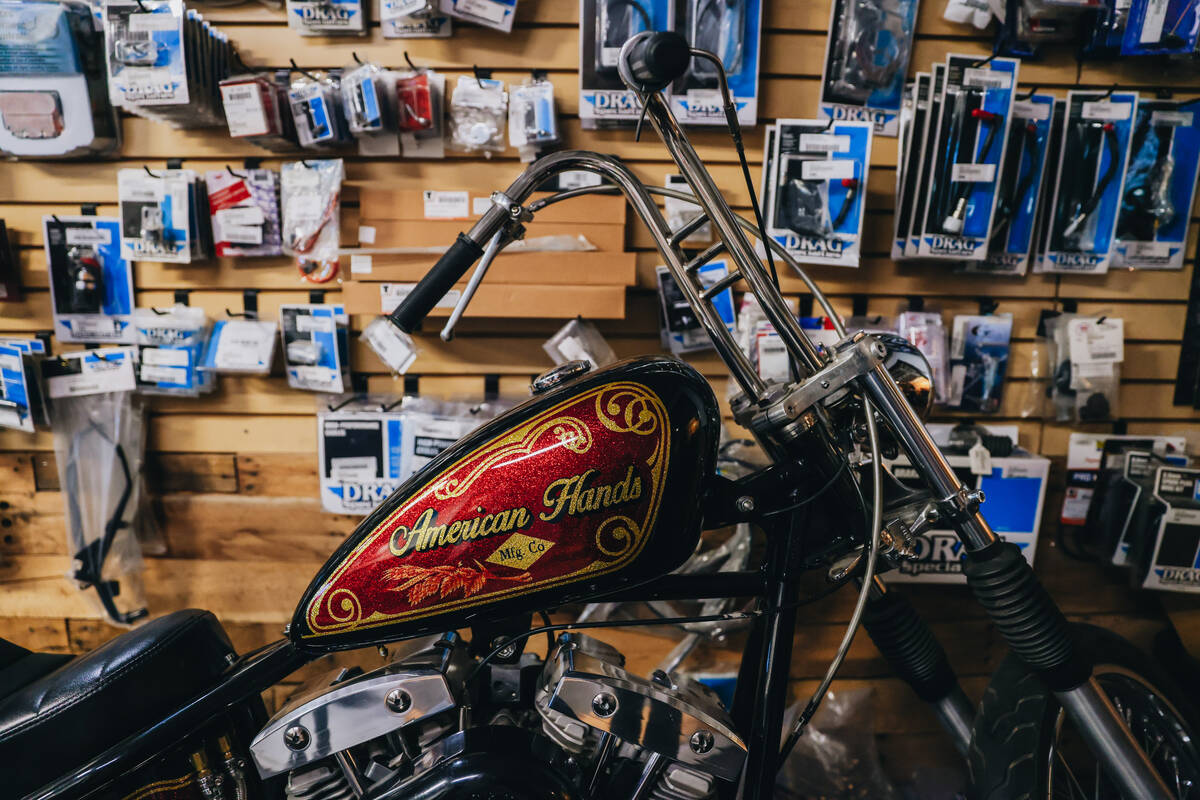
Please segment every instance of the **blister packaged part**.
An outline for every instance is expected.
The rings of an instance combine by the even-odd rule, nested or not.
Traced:
[[[277,322],[248,318],[238,319],[222,319],[214,322],[199,367],[200,371],[220,374],[237,374],[268,375],[271,371],[276,344],[279,338]]]
[[[896,136],[899,110],[910,56],[917,10],[917,0],[835,0],[832,6],[820,97],[820,115],[827,118],[867,120],[874,124],[876,133],[886,136]]]
[[[936,125],[931,127],[930,144],[935,150],[928,180],[929,199],[924,217],[918,255],[923,258],[981,261],[986,258],[995,210],[1000,166],[1004,162],[1014,91],[1017,83],[1019,62],[1013,59],[994,58],[983,63],[974,56],[949,55],[947,59],[944,95]]]
[[[1168,55],[1194,55],[1200,30],[1200,10],[1194,0],[1132,0],[1129,10],[1128,22],[1123,33],[1120,50],[1121,56]]]
[[[207,341],[208,321],[203,309],[178,304],[168,309],[140,308],[134,309],[134,322],[137,333],[137,390],[145,394],[159,394],[198,397],[203,389],[199,365]]]
[[[81,216],[77,217],[48,215],[43,218],[43,236],[54,316],[54,335],[60,342],[83,343],[132,343],[136,340],[131,316],[134,303],[132,268],[129,261],[121,256],[120,221],[114,218]]]
[[[188,65],[186,58],[184,38],[184,23],[185,11],[181,0],[145,0],[141,3],[123,0],[111,0],[104,5],[104,12],[110,92],[113,105],[133,109],[142,106],[165,105],[187,105],[189,101]]]
[[[303,147],[327,147],[346,143],[351,140],[338,91],[338,80],[334,74],[313,73],[300,75],[292,81],[288,93],[289,105],[299,144]]]
[[[634,93],[626,88],[617,71],[618,55],[626,40],[645,30],[664,31],[676,28],[673,0],[580,0],[579,115],[583,129],[632,127],[640,115],[641,107]]]
[[[891,246],[891,256],[894,260],[903,259],[905,240],[900,238],[899,233],[904,224],[902,217],[906,214],[911,214],[911,209],[905,210],[906,194],[905,186],[909,178],[914,119],[917,115],[917,96],[919,91],[926,94],[925,101],[927,105],[928,75],[924,75],[924,88],[919,90],[918,84],[923,74],[918,74],[916,80],[908,82],[905,87],[899,118],[897,142],[898,163],[893,202],[893,238]]]
[[[347,367],[345,343],[348,319],[340,306],[323,304],[284,304],[280,310],[280,330],[285,369],[289,386],[304,390],[329,393],[345,392]]]
[[[517,0],[440,0],[440,7],[442,12],[460,19],[507,33],[511,31],[516,12]]]
[[[767,215],[768,234],[801,262],[859,266],[863,218],[873,128],[868,122],[805,120],[778,120],[775,127],[775,151],[767,164],[769,188]]]
[[[156,170],[130,168],[118,170],[118,194],[121,218],[121,246],[123,257],[133,261],[142,260],[172,263],[189,263],[202,260],[208,256],[207,243],[202,240],[205,233],[211,236],[206,199],[203,209],[198,207],[203,192],[197,188],[198,175],[191,169],[174,169]]]
[[[587,361],[595,369],[615,363],[617,358],[613,350],[593,323],[579,318],[569,321],[543,344],[543,349],[556,366],[572,361],[581,360]]]
[[[682,33],[693,47],[714,53],[721,61],[727,76],[729,91],[737,111],[739,124],[747,128],[757,124],[762,18],[762,0],[685,0],[676,4],[674,28]],[[683,124],[726,125],[724,101],[720,93],[716,66],[708,60],[693,58],[686,73],[672,85],[670,95],[672,110]]]
[[[503,152],[506,146],[505,131],[507,116],[508,95],[501,80],[471,76],[460,76],[452,95],[449,109],[450,121],[450,147],[458,152],[481,154],[489,157],[493,154]]]
[[[931,74],[929,107],[920,139],[913,142],[916,150],[915,196],[912,209],[909,231],[909,237],[905,252],[906,257],[916,257],[919,251],[920,243],[929,196],[928,186],[930,172],[934,162],[934,144],[937,134],[937,120],[940,119],[947,68],[945,64],[934,64]]]
[[[375,64],[370,62],[347,68],[343,71],[339,85],[339,89],[343,110],[350,132],[356,136],[373,135],[395,130],[396,111],[394,107],[395,89],[395,76]]]
[[[521,152],[523,160],[532,160],[538,153],[561,142],[558,124],[553,84],[543,77],[534,77],[511,87],[509,103],[509,143]]]
[[[598,72],[616,74],[619,62],[619,53],[624,43],[638,33],[654,29],[650,13],[640,0],[596,0],[595,5],[594,69]]]
[[[452,17],[440,11],[438,0],[380,0],[379,13],[383,38],[446,38],[452,35]]]
[[[436,112],[441,106],[435,102],[434,87],[431,81],[431,76],[426,70],[411,75],[399,78],[396,83],[398,128],[401,132],[421,134],[433,130],[440,122],[440,114]]]
[[[1053,272],[1106,273],[1112,261],[1114,235],[1138,98],[1137,93],[1072,91],[1068,93],[1061,150],[1059,154],[1045,271]]]
[[[1072,316],[1064,325],[1070,364],[1070,389],[1074,394],[1074,418],[1081,422],[1101,422],[1118,417],[1120,369],[1124,351],[1124,328],[1122,319],[1110,317],[1099,318]]]
[[[343,176],[343,163],[341,159],[284,162],[281,168],[281,209],[284,252],[295,257],[303,274],[323,274],[328,271],[330,263],[336,271],[340,233],[340,199]]]
[[[666,266],[656,268],[660,306],[660,327],[662,340],[665,348],[676,354],[705,350],[712,346],[710,338],[694,314]],[[710,301],[720,318],[732,332],[736,324],[732,290],[727,288],[713,297]],[[695,273],[701,285],[706,288],[716,283],[728,274],[728,264],[722,260],[713,260],[702,267]]]
[[[1200,102],[1181,103],[1159,100],[1139,101],[1116,229],[1113,265],[1138,268],[1181,269],[1184,261],[1188,220],[1200,174]]]
[[[394,375],[401,375],[406,373],[418,357],[420,350],[410,335],[400,330],[385,317],[381,316],[369,323],[360,336]]]
[[[277,256],[282,254],[279,175],[271,169],[253,168],[238,173],[229,169],[209,171],[205,176],[216,254],[220,257],[254,257]]]
[[[932,370],[934,395],[937,403],[944,404],[948,403],[950,386],[947,336],[941,313],[936,312],[920,311],[906,311],[899,314],[897,320],[897,331],[924,355]]]
[[[365,35],[366,31],[365,7],[362,0],[286,0],[288,26],[303,36],[356,35]]]
[[[997,413],[1000,408],[1009,355],[1013,320],[1011,314],[990,315],[959,315],[954,318],[951,338],[949,406],[976,413]]]
[[[48,409],[41,383],[40,360],[45,354],[45,343],[38,339],[0,338],[0,427],[34,434],[36,428],[49,426]]]

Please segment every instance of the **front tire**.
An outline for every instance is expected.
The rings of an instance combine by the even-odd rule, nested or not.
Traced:
[[[1076,733],[1053,694],[1016,656],[1010,654],[995,672],[986,691],[972,733],[968,762],[972,800],[1119,800],[1120,795]],[[1095,661],[1094,676],[1109,696],[1177,798],[1200,797],[1200,725],[1186,694],[1146,655],[1120,636],[1090,625],[1074,625],[1078,645]]]

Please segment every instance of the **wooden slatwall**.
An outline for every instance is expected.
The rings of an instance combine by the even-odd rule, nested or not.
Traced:
[[[215,610],[244,649],[276,637],[312,574],[357,521],[322,513],[317,500],[315,398],[271,378],[222,378],[219,392],[203,399],[151,400],[148,472],[164,520],[167,554],[149,559],[144,581],[155,614],[195,605]],[[868,294],[870,313],[895,314],[913,294],[949,315],[976,311],[981,297],[991,297],[1015,317],[1013,356],[1000,419],[1020,425],[1022,446],[1055,458],[1058,479],[1070,429],[1018,417],[1030,370],[1031,341],[1039,312],[1073,298],[1081,311],[1124,317],[1128,339],[1120,406],[1132,433],[1197,432],[1196,412],[1170,404],[1192,262],[1181,272],[1113,272],[1105,276],[962,277],[939,265],[896,264],[888,260],[896,153],[895,139],[877,138],[871,166],[864,265],[859,269],[813,268],[839,309],[849,315],[852,295]],[[652,136],[636,144],[628,132],[583,132],[577,118],[577,3],[573,0],[521,0],[516,27],[510,36],[462,24],[451,40],[384,41],[376,26],[365,39],[301,39],[285,26],[282,13],[254,4],[200,10],[230,36],[251,66],[280,67],[292,56],[305,68],[339,67],[351,62],[351,53],[389,65],[401,65],[403,52],[454,77],[478,64],[506,81],[520,80],[532,66],[547,69],[556,87],[568,146],[618,153],[648,183],[660,184],[673,167]],[[50,435],[0,431],[0,635],[45,650],[83,652],[117,633],[68,582],[62,503]],[[100,214],[115,214],[116,170],[181,156],[193,170],[216,169],[254,155],[277,167],[280,158],[228,138],[224,130],[178,131],[139,118],[124,119],[125,144],[117,160],[86,163],[19,162],[0,165],[0,216],[16,234],[26,301],[0,305],[0,334],[29,334],[52,327],[39,220],[47,213],[77,213],[79,203],[98,203]],[[432,331],[420,337],[424,353],[414,367],[422,394],[480,394],[487,374],[499,374],[501,392],[524,393],[529,377],[549,366],[540,345],[561,321],[467,318],[454,344],[442,344]],[[273,318],[281,302],[306,302],[308,289],[286,259],[244,260],[189,266],[138,263],[134,272],[139,306],[169,306],[174,289],[191,289],[191,302],[215,317],[240,306],[242,289],[258,288],[262,315]],[[812,116],[815,112],[829,0],[769,0],[766,11],[761,119]],[[844,672],[846,683],[877,688],[882,752],[892,778],[904,781],[912,767],[955,761],[932,717],[887,671],[865,636],[858,638]],[[1064,558],[1046,527],[1037,570],[1072,617],[1098,621],[1144,642],[1163,623],[1159,598],[1132,593],[1112,574]],[[353,245],[358,217],[357,188],[488,190],[506,185],[521,169],[514,152],[488,161],[452,156],[443,161],[367,160],[348,155],[342,244]],[[916,587],[911,591],[944,639],[970,693],[977,697],[1005,649],[962,587]],[[1131,63],[1077,65],[1065,51],[1022,66],[1020,82],[1063,93],[1072,86],[1196,87],[1196,73],[1161,71]],[[646,233],[629,224],[625,247],[637,254],[637,285],[627,292],[625,319],[598,322],[619,356],[659,351],[652,246]],[[836,646],[853,599],[841,595],[804,611],[793,668],[799,693],[813,685]],[[950,52],[987,54],[990,43],[972,30],[941,21],[939,0],[924,0],[911,69],[924,69]],[[735,205],[746,212],[749,200],[725,134],[696,132],[697,149]],[[670,638],[643,630],[610,634],[636,667],[649,668],[671,646]],[[399,390],[362,343],[354,342],[353,369],[369,373],[371,390]],[[1196,603],[1185,598],[1168,601],[1184,634],[1200,633]],[[718,668],[737,659],[739,640],[701,652],[696,664]],[[724,393],[725,369],[712,354],[689,359]],[[762,148],[761,126],[748,132],[747,148],[757,174]],[[1053,489],[1046,505],[1048,527],[1057,513],[1061,492]],[[784,292],[799,294],[801,282],[787,275]],[[1187,253],[1195,251],[1197,216],[1194,211]]]

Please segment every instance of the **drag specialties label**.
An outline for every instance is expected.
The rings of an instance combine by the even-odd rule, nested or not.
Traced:
[[[1193,593],[1200,592],[1200,470],[1162,467],[1158,471],[1155,488],[1156,498],[1165,505],[1157,533],[1153,556],[1143,584],[1146,588]]]
[[[589,581],[627,566],[641,553],[658,517],[669,459],[670,423],[662,400],[645,386],[630,381],[601,386],[556,405],[484,444],[431,477],[368,532],[312,597],[305,609],[303,639],[345,633],[470,607],[574,582]]]

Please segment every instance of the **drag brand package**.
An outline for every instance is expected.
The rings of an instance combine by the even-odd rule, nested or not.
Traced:
[[[659,266],[656,271],[660,304],[660,333],[663,347],[676,355],[708,349],[712,346],[711,339],[692,309],[667,267]],[[732,289],[727,288],[712,297],[710,301],[722,322],[732,331],[736,323],[733,301]],[[701,267],[696,274],[701,285],[706,288],[714,285],[729,274],[727,262],[721,260],[714,260]]]
[[[983,62],[973,56],[949,55],[947,59],[945,84],[938,118],[931,125],[928,143],[934,153],[926,184],[929,197],[923,218],[915,222],[923,228],[917,253],[922,258],[982,261],[987,257],[1000,174],[1008,139],[1014,91],[1017,85],[1019,60],[996,58]]]
[[[384,38],[446,38],[452,35],[452,19],[450,15],[440,11],[438,0],[380,0],[379,17]]]
[[[692,47],[712,52],[720,58],[728,79],[728,85],[740,126],[749,127],[758,124],[759,62],[762,22],[761,0],[735,0],[723,2],[708,0],[677,0],[674,29],[682,33]],[[670,105],[680,123],[702,125],[727,125],[723,100],[719,87],[717,70],[713,62],[693,57],[686,73],[670,88]],[[621,5],[611,0],[601,0],[611,5]]]
[[[320,401],[317,415],[321,502],[323,510],[334,513],[362,515],[373,511],[412,473],[411,459],[406,462],[405,455],[412,448],[405,446],[406,426],[399,399],[382,396],[350,395]]]
[[[1135,584],[1148,589],[1192,593],[1200,593],[1200,468],[1161,467],[1157,471],[1154,487],[1153,507],[1149,517],[1144,546],[1130,553]]]
[[[286,0],[288,26],[303,36],[358,35],[365,35],[366,31],[365,9],[362,0]]]
[[[40,360],[45,354],[45,343],[38,339],[0,338],[0,426],[33,434],[36,426],[48,426],[47,408],[40,380]]]
[[[1011,314],[991,315],[959,315],[954,318],[952,327],[950,361],[950,380],[948,406],[976,413],[997,413],[1000,408],[1004,381],[1008,363],[1013,320]]]
[[[134,303],[132,269],[121,253],[120,221],[114,218],[85,216],[75,217],[49,215],[43,218],[43,235],[54,315],[54,335],[60,342],[83,343],[133,343],[136,339],[131,317]]]
[[[304,148],[322,148],[349,143],[351,139],[349,128],[344,114],[339,92],[339,73],[318,73],[302,73],[291,82],[288,92],[288,100],[298,142]]]
[[[826,118],[869,121],[875,126],[875,132],[884,136],[897,136],[898,118],[912,45],[918,0],[835,0],[832,6],[821,87],[820,114]]]
[[[673,28],[671,0],[580,0],[580,88],[579,115],[583,129],[630,126],[639,118],[641,107],[634,93],[626,89],[618,73],[619,55],[621,48],[628,39],[643,31],[665,31]]]
[[[206,172],[205,179],[216,255],[220,257],[246,257],[277,256],[282,254],[282,247],[279,212],[279,175],[272,170],[255,168],[238,172],[228,169]]]
[[[767,233],[801,262],[853,266],[859,266],[866,190],[873,128],[868,122],[805,120],[780,120],[775,124],[774,151],[764,166],[768,173]]]
[[[1139,101],[1117,221],[1112,265],[1139,268],[1182,269],[1188,223],[1200,170],[1200,100],[1181,103],[1162,100]]]
[[[904,258],[911,217],[913,196],[915,192],[915,157],[914,140],[923,129],[925,117],[928,111],[930,77],[928,73],[918,73],[914,81],[907,86],[901,110],[897,148],[898,152],[897,176],[893,220],[894,225],[891,256],[894,260]]]
[[[915,168],[914,198],[908,224],[908,242],[904,252],[906,257],[916,257],[919,251],[921,235],[929,196],[928,185],[930,172],[934,162],[934,151],[933,142],[936,137],[937,125],[942,108],[943,92],[947,69],[945,64],[934,64],[931,74],[929,101],[929,106],[919,138],[914,140]]]
[[[1088,513],[1087,526],[1083,537],[1100,559],[1106,560],[1116,566],[1127,566],[1145,549],[1149,517],[1153,502],[1154,485],[1159,468],[1172,466],[1187,467],[1187,458],[1165,458],[1147,449],[1142,449],[1143,443],[1128,441],[1125,447],[1114,453],[1106,446],[1097,486]]]
[[[1062,141],[1049,222],[1049,239],[1044,268],[1048,272],[1084,273],[1105,273],[1112,263],[1114,235],[1138,98],[1137,93],[1069,91],[1067,98]]]
[[[187,105],[189,101],[188,64],[185,57],[184,26],[185,11],[182,0],[110,0],[104,4],[104,14],[110,94],[113,105],[133,110],[144,106],[167,105]]]
[[[460,19],[507,33],[511,31],[516,12],[517,0],[440,0],[441,12]]]
[[[191,169],[170,169],[154,171],[130,168],[118,170],[118,195],[121,218],[121,252],[126,259],[177,263],[190,263],[207,259],[211,250],[211,236],[210,219],[204,185]]]
[[[145,394],[161,394],[197,397],[202,393],[215,388],[215,374],[200,372],[199,367],[207,340],[208,321],[202,309],[178,304],[168,309],[138,308],[134,310],[134,321],[137,333],[137,390]]]
[[[330,393],[340,393],[345,390],[348,367],[348,319],[342,306],[323,304],[288,304],[280,307],[280,328],[286,373],[289,386],[299,389]]]
[[[201,371],[219,374],[246,374],[265,375],[270,374],[277,340],[279,339],[277,322],[255,319],[253,313],[248,312],[245,318],[218,320],[214,322],[199,367]]]
[[[1168,55],[1195,55],[1200,29],[1200,12],[1194,0],[1125,0],[1128,5],[1128,19],[1121,38],[1120,55],[1125,56]]]
[[[324,282],[330,280],[337,271],[340,230],[340,199],[343,176],[343,163],[341,159],[286,162],[281,166],[281,209],[284,252],[295,257],[302,275],[311,282]]]
[[[1128,450],[1144,450],[1172,462],[1185,457],[1186,439],[1180,436],[1140,436],[1075,432],[1069,435],[1066,469],[1066,490],[1060,515],[1060,524],[1068,526],[1083,526],[1089,518],[1091,504],[1100,481],[1100,470],[1106,460],[1105,453],[1122,452]]]
[[[1013,101],[1012,110],[1013,118],[1001,173],[995,211],[986,259],[983,263],[968,262],[968,270],[986,271],[995,274],[1024,275],[1028,270],[1034,245],[1034,235],[1052,124],[1055,101],[1053,97],[1035,94],[1025,99]]]
[[[22,157],[88,156],[110,151],[120,144],[120,127],[108,93],[105,65],[99,54],[104,50],[103,36],[94,25],[90,5],[80,2],[26,2],[7,0],[0,2],[0,29],[7,33],[0,41],[0,62],[6,66],[0,76],[0,152]]]

